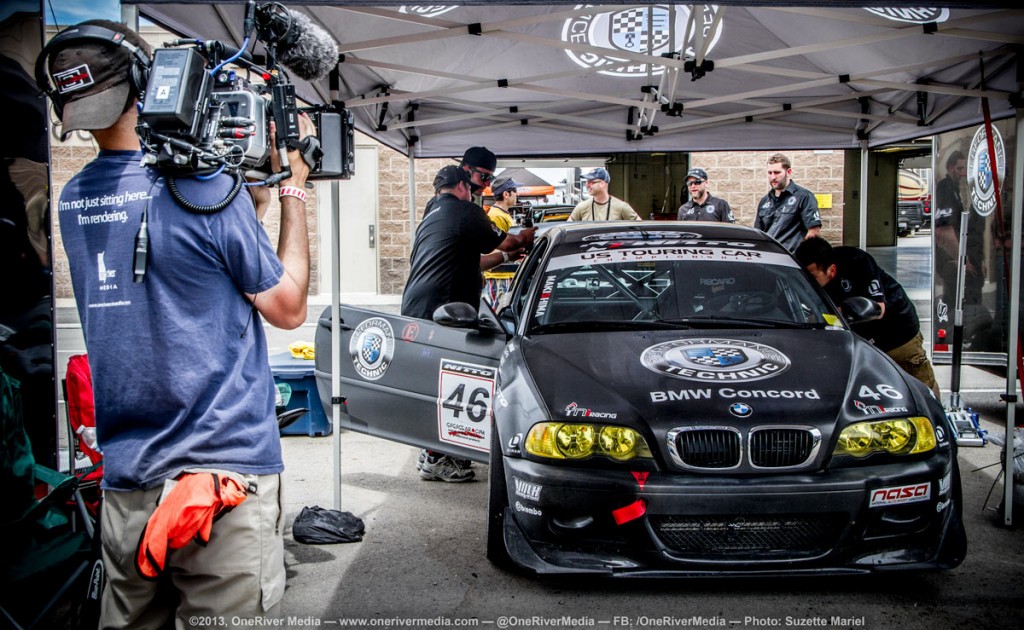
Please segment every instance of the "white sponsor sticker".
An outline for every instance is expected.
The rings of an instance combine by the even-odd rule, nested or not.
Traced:
[[[543,512],[540,509],[525,505],[516,500],[515,505],[515,509],[519,512],[529,514],[535,516],[542,516]]]
[[[495,390],[495,368],[441,358],[440,365],[438,397],[437,401],[439,438],[442,443],[454,444],[489,453],[492,406]]]
[[[513,477],[516,495],[524,499],[532,501],[538,501],[541,493],[542,487],[541,485],[528,482],[515,477]]]
[[[869,506],[871,508],[884,506],[905,504],[917,502],[928,501],[931,497],[931,482],[925,482],[919,484],[879,489],[872,491]]]

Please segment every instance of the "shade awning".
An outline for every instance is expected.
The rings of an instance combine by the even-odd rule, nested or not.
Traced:
[[[979,97],[988,96],[995,119],[1011,116],[1016,85],[1016,47],[1024,42],[1024,11],[1004,8],[1006,3],[952,3],[928,9],[897,2],[886,8],[851,6],[846,3],[751,3],[631,5],[617,2],[595,5],[554,1],[513,4],[468,2],[455,6],[350,1],[287,3],[288,9],[304,13],[337,40],[341,54],[337,99],[354,113],[357,129],[396,149],[420,157],[450,157],[484,141],[505,156],[592,155],[622,152],[858,148],[864,139],[873,147],[980,123]],[[123,1],[138,5],[143,16],[186,36],[240,44],[244,1]],[[310,83],[297,81],[301,97],[317,103],[333,100],[328,78]]]

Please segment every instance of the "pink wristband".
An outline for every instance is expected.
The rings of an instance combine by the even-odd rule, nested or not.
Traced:
[[[289,196],[297,198],[304,203],[307,201],[307,196],[305,191],[300,188],[292,186],[285,186],[280,188],[279,194],[279,198]]]

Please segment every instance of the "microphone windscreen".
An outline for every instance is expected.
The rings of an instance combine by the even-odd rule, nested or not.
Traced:
[[[299,77],[306,80],[315,80],[326,76],[338,63],[338,49],[334,38],[304,14],[289,10],[293,22],[291,28],[297,30],[298,36],[293,45],[279,51],[279,61]]]

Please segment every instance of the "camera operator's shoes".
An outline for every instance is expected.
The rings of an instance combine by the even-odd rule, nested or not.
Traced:
[[[470,469],[471,462],[467,460],[462,460],[438,453],[429,453],[419,469],[421,479],[429,481],[441,481],[453,483],[472,481],[475,477],[474,471]]]

